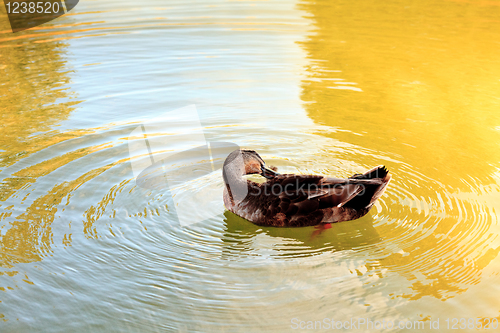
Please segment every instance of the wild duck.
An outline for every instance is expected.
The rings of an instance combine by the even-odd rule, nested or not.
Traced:
[[[363,174],[356,174],[346,179],[327,177],[316,175],[278,174],[275,169],[267,168],[264,160],[254,150],[234,150],[226,159],[223,166],[223,178],[225,185],[223,197],[225,207],[233,213],[258,225],[280,227],[295,227],[324,225],[329,223],[352,220],[366,215],[376,201],[383,193],[391,178],[388,170],[383,166],[376,167]],[[250,174],[259,174],[266,178],[266,182],[259,184],[243,177]]]

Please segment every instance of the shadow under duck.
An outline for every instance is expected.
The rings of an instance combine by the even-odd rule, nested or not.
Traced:
[[[383,193],[391,178],[388,170],[383,166],[376,167],[363,174],[356,174],[346,179],[327,177],[315,175],[280,174],[266,167],[264,160],[253,150],[234,150],[226,159],[223,166],[223,177],[225,184],[223,196],[224,204],[229,211],[258,225],[280,227],[292,227],[311,226],[356,219],[366,215],[376,201]],[[263,183],[257,183],[242,177],[250,174],[260,174],[268,180]]]

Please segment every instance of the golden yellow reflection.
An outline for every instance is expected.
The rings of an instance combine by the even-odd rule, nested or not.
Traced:
[[[51,129],[53,125],[67,118],[77,102],[64,86],[70,81],[65,65],[65,45],[57,42],[38,44],[28,43],[20,45],[9,44],[13,38],[24,38],[32,35],[33,31],[23,31],[12,35],[8,20],[1,19],[0,24],[0,59],[2,92],[0,96],[0,112],[2,116],[2,133],[0,137],[0,170],[4,170],[18,161],[36,152],[66,140],[79,136],[86,131],[61,134]],[[6,201],[22,189],[27,187],[38,179],[86,152],[78,151],[75,156],[63,155],[57,158],[45,160],[18,171],[10,177],[3,179],[0,185],[0,203],[3,211],[0,216],[0,223],[6,227],[0,235],[0,267],[10,269],[17,263],[24,263],[38,261],[52,248],[52,237],[51,224],[57,210],[56,206],[67,193],[72,184],[64,184],[56,186],[45,195],[37,198],[27,210],[21,214]],[[2,272],[11,276],[19,273],[13,269]],[[5,18],[5,7],[0,5],[0,17]],[[4,225],[7,218],[15,220]],[[22,281],[29,282],[28,277]],[[17,198],[22,202],[25,198]]]
[[[453,1],[447,2],[426,1],[415,3],[392,1],[384,4],[370,1],[302,1],[300,7],[310,13],[314,28],[306,41],[300,43],[312,64],[307,68],[308,77],[302,81],[302,96],[309,117],[318,124],[330,126],[334,131],[321,134],[355,144],[387,156],[384,161],[364,152],[354,156],[353,160],[368,166],[376,160],[389,166],[394,175],[391,187],[385,198],[385,222],[375,227],[381,236],[402,248],[381,260],[381,264],[397,271],[412,283],[411,292],[402,292],[399,296],[412,299],[428,296],[445,299],[465,291],[469,285],[479,283],[482,270],[497,256],[500,249],[496,235],[500,205],[493,200],[500,191],[500,183],[494,175],[500,164],[500,132],[496,129],[500,122],[499,111],[500,71],[498,33],[500,26],[498,3]]]

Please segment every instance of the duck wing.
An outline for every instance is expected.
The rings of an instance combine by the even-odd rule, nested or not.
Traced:
[[[324,214],[322,209],[327,208],[341,207],[362,191],[364,187],[360,184],[353,183],[345,179],[332,182],[322,176],[308,175],[280,175],[260,185],[261,195],[257,198],[248,202],[252,207],[252,209],[259,209],[266,224],[278,226],[282,224],[292,226],[314,225],[320,223]]]
[[[386,168],[382,166],[373,169],[361,175],[355,175],[347,179],[336,178],[313,175],[296,175],[290,174],[278,175],[264,183],[259,184],[248,181],[249,187],[248,196],[233,211],[237,214],[257,224],[272,226],[307,226],[316,225],[320,223],[341,221],[356,218],[367,213],[375,201],[383,192],[391,177]]]

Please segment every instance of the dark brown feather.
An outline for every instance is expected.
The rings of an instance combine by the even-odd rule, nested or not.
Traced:
[[[228,210],[259,225],[282,227],[310,226],[325,223],[344,221],[358,218],[366,214],[384,191],[391,178],[387,169],[383,166],[372,169],[363,174],[357,174],[347,179],[334,178],[315,175],[298,175],[290,174],[278,175],[260,184],[246,180],[246,185],[248,189],[248,193],[244,199],[238,202],[231,199],[231,193],[227,181],[224,193],[224,203]]]

